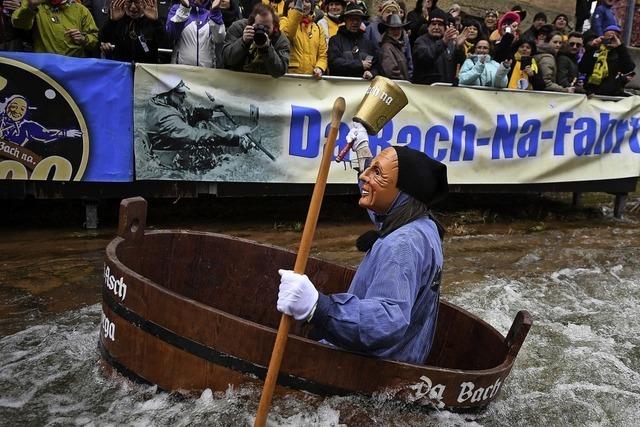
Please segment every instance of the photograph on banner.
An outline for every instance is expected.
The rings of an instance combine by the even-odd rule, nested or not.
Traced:
[[[0,179],[71,181],[132,181],[132,155],[119,156],[108,153],[117,146],[91,130],[97,123],[91,119],[100,108],[100,98],[93,99],[88,110],[86,86],[100,87],[100,81],[92,71],[92,63],[88,61],[62,57],[57,55],[23,54],[4,52],[0,58]],[[120,133],[110,132],[114,139],[125,140],[119,144],[131,153],[131,126],[124,121],[119,124],[125,127]],[[130,110],[131,85],[123,85],[125,97],[119,97],[118,103],[124,104],[125,113]],[[101,74],[112,87],[117,87],[117,79],[108,80],[114,73]],[[118,67],[123,80],[127,81],[127,67]],[[110,120],[118,118],[117,107],[110,110]],[[73,89],[84,94],[78,98],[71,93]],[[109,150],[100,150],[101,139]],[[74,75],[84,76],[76,79]]]
[[[220,70],[205,70],[187,66],[137,65],[135,82],[135,136],[136,172],[138,179],[164,179],[236,182],[312,183],[322,154],[321,150],[330,124],[330,109],[337,96],[345,97],[347,107],[339,131],[334,155],[344,147],[351,120],[369,85],[367,81],[324,79],[320,81],[290,77],[279,78]],[[410,103],[377,134],[368,136],[373,155],[392,145],[409,146],[447,164],[450,184],[520,184],[588,181],[634,177],[640,175],[640,97],[632,97],[616,102],[589,99],[585,96],[523,91],[488,91],[469,88],[415,85],[399,82]],[[356,175],[348,162],[331,168],[328,183],[353,183]]]
[[[225,79],[234,73],[184,66],[150,66],[138,64],[135,74],[135,139],[136,175],[138,179],[160,179],[183,180],[269,182],[281,179],[277,164],[282,155],[282,143],[286,115],[274,113],[273,106],[256,96],[244,97]],[[237,85],[246,87],[251,83],[235,80]],[[253,84],[268,85],[269,80]]]

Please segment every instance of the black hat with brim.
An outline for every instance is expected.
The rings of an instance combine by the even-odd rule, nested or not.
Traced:
[[[444,199],[448,193],[448,189],[447,168],[444,164],[432,159],[422,152],[403,146],[394,146],[398,159],[398,178],[397,187],[404,192],[412,196],[426,205],[430,206]]]
[[[346,16],[357,16],[362,18],[367,20],[368,16],[365,12],[362,7],[358,5],[353,3],[349,3],[340,18],[343,21]]]
[[[402,22],[402,20],[398,14],[392,14],[387,17],[386,21],[381,21],[378,25],[378,30],[381,34],[385,32],[388,28],[404,28],[410,24]]]

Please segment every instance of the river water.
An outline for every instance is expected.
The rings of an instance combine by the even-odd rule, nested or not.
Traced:
[[[571,209],[566,200],[506,198],[501,207],[460,203],[439,213],[447,228],[443,298],[476,314],[505,334],[518,310],[525,309],[532,313],[535,322],[499,397],[483,412],[463,413],[429,410],[387,400],[383,395],[372,397],[274,398],[269,423],[280,426],[567,425],[638,426],[640,406],[640,214],[630,211],[622,221],[611,217],[609,197],[588,201],[589,208]],[[3,230],[0,248],[0,425],[182,425],[203,424],[221,426],[251,425],[261,390],[239,387],[219,394],[207,391],[194,398],[158,391],[155,387],[133,383],[103,369],[96,349],[101,311],[99,303],[103,249],[115,233],[114,223],[104,226],[94,233],[64,224],[37,229],[26,224]],[[293,248],[299,242],[303,209],[281,219],[225,221],[203,221],[201,217],[181,219],[169,208],[165,217],[154,215],[152,202],[149,223],[158,228],[178,226],[225,233]],[[369,227],[359,214],[344,214],[338,202],[341,220],[321,219],[312,255],[356,266],[361,256],[352,246],[355,237]]]

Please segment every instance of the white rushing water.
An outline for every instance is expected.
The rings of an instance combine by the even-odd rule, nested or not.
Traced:
[[[585,237],[585,228],[545,234],[546,243],[526,251],[509,272],[486,270],[482,281],[461,281],[446,287],[444,298],[478,315],[503,333],[507,332],[518,310],[526,309],[534,316],[534,324],[499,398],[483,412],[467,414],[428,410],[386,400],[383,395],[371,398],[357,397],[339,397],[323,399],[275,398],[271,414],[273,426],[296,426],[378,425],[382,426],[469,425],[586,425],[638,426],[640,410],[640,258],[630,239],[635,231],[610,229],[616,243],[599,245]],[[107,375],[100,365],[96,346],[101,312],[98,304],[64,314],[0,339],[0,425],[185,425],[235,426],[252,424],[260,391],[246,388],[231,389],[224,393],[205,392],[196,399],[157,391],[155,387],[131,383],[117,375]],[[485,235],[476,239],[495,240],[501,237]],[[559,233],[563,244],[557,244]]]

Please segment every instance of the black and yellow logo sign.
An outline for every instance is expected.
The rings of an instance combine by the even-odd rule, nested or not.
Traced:
[[[52,78],[34,67],[12,59],[0,57],[0,179],[75,181],[80,181],[85,171],[89,156],[89,134],[87,126],[79,107],[68,92]]]

